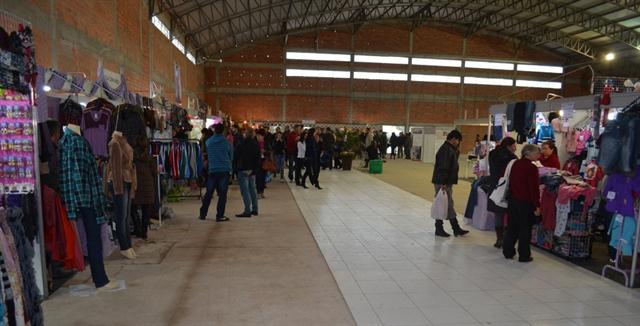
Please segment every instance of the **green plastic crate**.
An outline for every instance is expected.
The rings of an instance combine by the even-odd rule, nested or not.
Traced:
[[[371,160],[369,163],[369,173],[376,174],[381,174],[383,171],[383,160]]]

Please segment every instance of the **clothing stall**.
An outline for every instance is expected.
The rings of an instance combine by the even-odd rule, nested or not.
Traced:
[[[0,281],[0,325],[44,325],[43,312],[40,305],[41,299],[48,293],[44,281],[46,277],[43,267],[44,254],[43,247],[42,209],[40,205],[39,168],[37,163],[39,138],[38,131],[35,126],[38,116],[33,104],[33,88],[35,84],[35,60],[31,24],[11,14],[0,10],[0,33],[4,41],[0,47],[0,118]]]
[[[619,171],[615,162],[610,163],[610,168],[603,167],[603,156],[612,157],[608,151],[606,155],[598,155],[602,148],[611,148],[612,146],[597,143],[602,140],[601,134],[609,134],[610,142],[623,142],[636,136],[612,134],[612,127],[619,131],[623,112],[640,108],[635,101],[640,97],[638,93],[614,93],[605,95],[598,95],[493,105],[490,109],[489,134],[497,133],[501,136],[513,135],[518,144],[529,143],[539,144],[543,141],[549,141],[557,147],[561,165],[559,169],[540,165],[538,169],[541,187],[541,222],[533,227],[531,244],[556,255],[574,261],[592,258],[593,242],[597,234],[603,236],[609,245],[610,262],[601,267],[603,275],[612,269],[623,274],[626,286],[634,286],[638,249],[632,244],[638,241],[639,223],[635,223],[637,212],[633,204],[637,198],[633,197],[632,188],[624,187],[634,180],[635,166],[625,171]],[[472,204],[464,215],[473,219],[480,219],[485,229],[493,228],[488,224],[500,217],[475,214]],[[483,181],[479,180],[472,188],[479,193],[474,201],[487,197],[486,193],[480,194]],[[624,200],[627,204],[623,213],[616,205],[622,193],[626,194]],[[621,264],[623,256],[631,257],[631,264]],[[605,222],[602,221],[602,214],[614,215]],[[550,122],[545,115],[551,112],[559,112],[559,117],[552,113]]]

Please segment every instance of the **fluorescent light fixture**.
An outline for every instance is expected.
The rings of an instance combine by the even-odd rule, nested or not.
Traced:
[[[330,61],[347,62],[351,62],[351,55],[347,54],[324,53],[308,52],[286,52],[286,59],[291,60],[300,60],[323,61]]]
[[[462,65],[462,61],[460,60],[437,59],[423,58],[413,58],[412,60],[412,64],[414,65],[429,66],[452,67],[461,67]]]
[[[44,85],[43,88],[42,88],[44,92],[48,92],[51,91],[51,87],[47,85]]]
[[[556,66],[540,65],[518,64],[517,67],[517,71],[533,72],[548,73],[555,73],[562,74],[564,70],[562,66]]]
[[[610,61],[614,60],[616,56],[615,57],[615,53],[611,52],[610,52],[605,55],[605,59],[606,61]]]
[[[305,77],[328,78],[341,78],[346,79],[350,78],[350,71],[328,70],[323,70],[301,69],[286,69],[286,77]]]
[[[408,75],[403,73],[385,73],[371,72],[367,72],[356,71],[354,74],[354,79],[378,80],[382,80],[403,81],[408,81]]]
[[[532,80],[516,80],[516,86],[519,87],[541,88],[556,89],[561,89],[562,87],[562,83],[560,82],[537,81]]]
[[[497,86],[513,86],[513,80],[509,79],[495,78],[491,78],[469,77],[464,77],[464,84],[486,85]]]
[[[151,20],[153,25],[168,39],[170,39],[170,31],[168,27],[163,23],[162,22],[157,16],[153,16]]]
[[[411,80],[414,81],[423,82],[446,83],[454,83],[459,84],[461,81],[461,77],[457,76],[434,75],[418,74],[412,74],[411,76]]]
[[[487,62],[485,61],[465,61],[465,67],[468,68],[486,69],[499,70],[514,70],[514,64],[510,63]]]
[[[186,56],[191,63],[195,65],[196,63],[196,59],[192,53],[188,51],[186,52]]]
[[[354,62],[369,63],[394,64],[405,64],[405,65],[409,63],[409,57],[387,56],[365,55],[354,55]]]

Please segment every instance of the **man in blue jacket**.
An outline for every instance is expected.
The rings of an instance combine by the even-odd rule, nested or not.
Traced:
[[[206,150],[208,158],[208,168],[207,189],[202,201],[202,206],[200,210],[200,219],[203,220],[206,218],[209,207],[214,191],[218,191],[218,196],[216,220],[218,223],[230,220],[224,216],[226,206],[227,196],[230,174],[232,170],[233,152],[232,145],[223,137],[224,127],[222,124],[216,124],[214,127],[215,134],[206,141]]]

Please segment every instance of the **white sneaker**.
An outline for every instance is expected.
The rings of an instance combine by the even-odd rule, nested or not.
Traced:
[[[103,286],[97,289],[98,292],[115,292],[120,291],[126,289],[126,287],[124,283],[124,281],[118,280],[111,280],[110,282]]]
[[[132,248],[128,248],[130,249],[120,251],[122,255],[128,259],[136,259],[136,257],[135,253]]]

